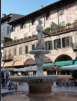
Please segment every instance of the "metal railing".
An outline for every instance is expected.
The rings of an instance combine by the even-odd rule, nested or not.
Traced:
[[[13,56],[9,55],[8,56],[4,56],[3,55],[2,60],[8,60],[13,59]]]

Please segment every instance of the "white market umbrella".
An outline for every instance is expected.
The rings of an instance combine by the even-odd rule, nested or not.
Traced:
[[[72,65],[66,66],[61,66],[61,69],[66,70],[77,70],[77,63],[76,65]]]

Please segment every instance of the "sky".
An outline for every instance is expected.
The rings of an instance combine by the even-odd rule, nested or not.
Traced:
[[[39,10],[41,5],[43,5],[43,7],[44,7],[51,4],[52,3],[57,2],[55,1],[60,1],[58,0],[1,0],[1,16],[2,18],[2,14],[6,14],[7,15],[11,13],[16,14],[26,15],[38,10]]]

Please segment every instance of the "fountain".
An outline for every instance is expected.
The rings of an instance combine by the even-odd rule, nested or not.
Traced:
[[[12,76],[8,78],[11,80],[17,82],[27,82],[29,86],[29,92],[27,96],[25,94],[23,98],[19,97],[15,98],[14,101],[23,101],[21,100],[26,101],[65,101],[69,100],[62,96],[65,96],[64,93],[60,92],[62,93],[53,93],[52,90],[51,85],[53,81],[56,81],[70,79],[71,77],[71,75],[49,75],[45,76],[43,72],[42,67],[44,63],[44,61],[45,55],[43,54],[48,54],[51,52],[47,50],[43,50],[44,42],[44,40],[43,27],[41,26],[42,22],[41,20],[37,21],[40,23],[36,26],[36,31],[38,31],[38,42],[37,42],[35,50],[32,50],[28,53],[33,54],[34,54],[35,60],[35,62],[37,66],[37,71],[36,75],[32,76]],[[61,98],[64,99],[66,99],[65,100],[61,100]]]

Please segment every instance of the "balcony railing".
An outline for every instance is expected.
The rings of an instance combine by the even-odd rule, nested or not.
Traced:
[[[73,51],[77,52],[77,43],[73,44],[72,45]]]
[[[6,62],[7,61],[12,61],[13,60],[13,56],[10,55],[2,57],[2,61]]]
[[[55,34],[66,31],[70,31],[74,29],[77,29],[77,23],[73,23],[75,24],[71,24],[68,26],[64,26],[54,29],[51,30],[51,34]]]
[[[77,23],[73,24],[72,24],[68,26],[63,26],[59,28],[54,29],[50,31],[46,32],[47,33],[51,35],[54,35],[62,33],[67,33],[68,31],[77,30]],[[4,47],[6,47],[17,44],[25,42],[32,41],[37,39],[37,35],[33,35],[35,36],[30,36],[19,39],[11,41],[13,42],[4,43]],[[45,36],[47,36],[46,34]]]

